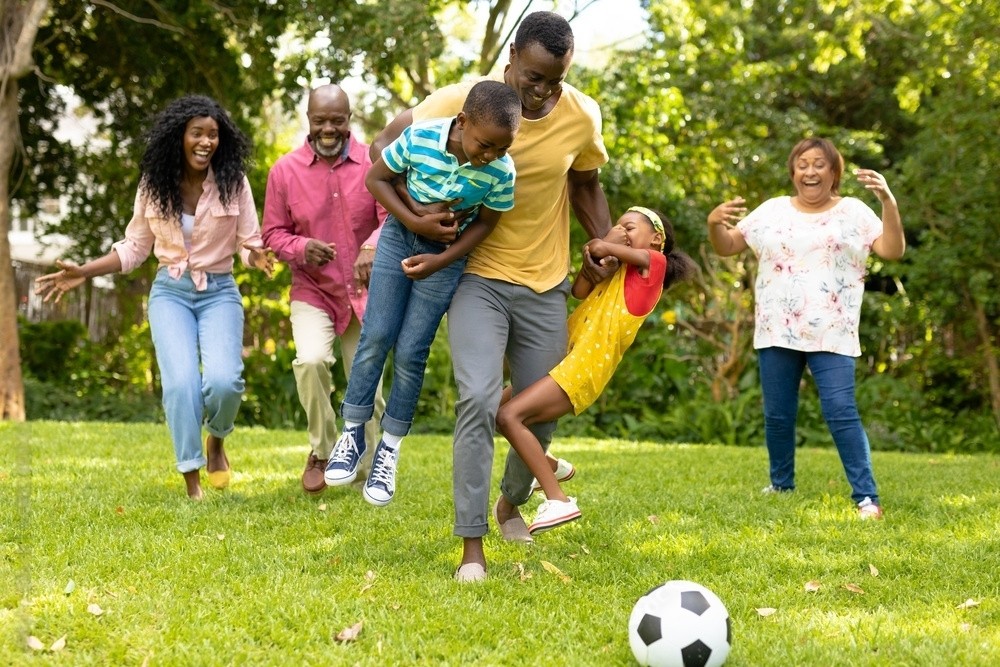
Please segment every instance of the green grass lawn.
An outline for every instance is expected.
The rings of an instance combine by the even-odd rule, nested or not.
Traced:
[[[396,500],[384,509],[367,504],[356,488],[329,489],[319,497],[306,497],[298,480],[307,452],[305,432],[238,429],[226,442],[234,473],[231,489],[219,492],[205,485],[206,502],[193,504],[186,498],[164,425],[32,422],[0,425],[0,584],[0,664],[107,665],[633,665],[626,624],[636,598],[669,578],[694,580],[715,591],[731,614],[734,645],[726,665],[1000,665],[1000,461],[997,457],[874,453],[874,462],[887,517],[879,523],[858,521],[834,450],[800,449],[796,493],[765,497],[766,452],[757,448],[557,439],[553,452],[576,463],[579,473],[566,487],[585,513],[580,521],[539,536],[532,546],[507,544],[492,527],[486,539],[490,580],[480,585],[459,585],[452,580],[461,544],[452,534],[450,437],[413,436],[404,443]],[[362,621],[358,640],[339,644],[333,636]],[[498,482],[506,445],[498,440],[493,485]],[[26,649],[28,636],[36,637],[45,650]],[[64,636],[64,648],[50,650]]]

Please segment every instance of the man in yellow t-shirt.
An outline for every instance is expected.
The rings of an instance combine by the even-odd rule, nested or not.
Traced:
[[[487,530],[495,419],[503,383],[503,364],[506,357],[515,394],[546,375],[566,355],[566,299],[568,294],[570,205],[590,238],[603,238],[611,226],[608,203],[598,180],[599,168],[609,160],[601,134],[601,115],[597,102],[564,82],[573,57],[574,41],[570,24],[556,13],[541,11],[529,14],[518,27],[502,80],[517,92],[522,104],[521,129],[509,151],[517,171],[514,209],[503,214],[495,230],[473,250],[448,312],[449,339],[459,397],[454,437],[453,474],[455,512],[454,534],[463,538],[463,558],[455,577],[460,581],[479,581],[487,578],[482,539]],[[518,509],[531,496],[533,476],[517,455],[510,449],[493,516],[506,540],[532,541]],[[457,114],[475,80],[443,87],[412,109],[402,112],[372,143],[373,156],[413,122]],[[532,425],[532,430],[547,450],[556,423]],[[617,267],[599,267],[585,257],[586,267],[598,283]],[[411,230],[431,238],[445,234],[451,223],[442,223],[442,229]]]

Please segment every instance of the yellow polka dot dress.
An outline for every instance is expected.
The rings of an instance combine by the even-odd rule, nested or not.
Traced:
[[[609,279],[600,284],[579,304],[568,320],[569,343],[567,356],[549,374],[567,394],[573,406],[574,414],[579,414],[594,402],[609,382],[625,352],[633,342],[643,321],[652,311],[662,291],[666,262],[663,253],[652,252],[649,274],[644,278],[634,266],[624,265]],[[634,313],[638,304],[642,314]]]

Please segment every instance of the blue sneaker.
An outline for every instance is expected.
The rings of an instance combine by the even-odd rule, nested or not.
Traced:
[[[396,469],[398,461],[398,451],[391,448],[381,439],[373,455],[371,470],[366,483],[363,488],[362,493],[366,501],[377,506],[385,506],[391,501],[394,495]]]
[[[334,447],[324,473],[324,479],[327,485],[332,486],[347,485],[355,480],[360,461],[366,449],[364,423],[354,428],[345,428]]]

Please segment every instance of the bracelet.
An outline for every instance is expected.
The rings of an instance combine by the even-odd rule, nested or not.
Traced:
[[[374,245],[370,244],[363,244],[360,249],[363,250],[368,250],[375,251],[376,247]]]

